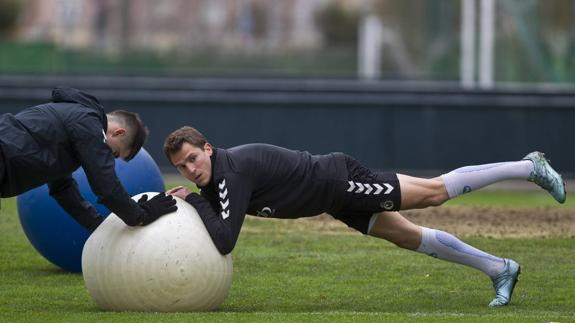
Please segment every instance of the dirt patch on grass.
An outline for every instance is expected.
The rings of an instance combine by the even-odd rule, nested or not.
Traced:
[[[564,237],[575,237],[575,209],[563,208],[504,208],[452,206],[448,207],[430,208],[423,210],[412,210],[401,213],[414,223],[424,226],[441,229],[460,236],[481,236],[501,238],[501,237],[514,238],[518,237],[535,238]]]
[[[429,208],[422,210],[413,210],[401,212],[406,218],[419,225],[446,231],[459,236],[478,236],[498,238],[543,238],[560,237],[575,238],[575,209],[569,208],[504,208],[460,206],[446,206],[435,208]],[[294,220],[268,219],[262,219],[253,217],[248,221],[266,221],[265,227],[258,226],[245,228],[249,231],[265,230],[271,228],[281,231],[288,230],[314,230],[325,234],[334,233],[345,233],[356,234],[356,232],[327,214],[319,216]]]

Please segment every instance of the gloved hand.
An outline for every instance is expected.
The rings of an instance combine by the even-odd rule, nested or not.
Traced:
[[[142,222],[142,225],[147,225],[153,222],[161,216],[165,214],[171,213],[177,211],[176,200],[172,196],[164,194],[166,192],[161,192],[149,200],[147,195],[145,194],[139,199],[137,203],[143,208],[145,212],[145,216]]]

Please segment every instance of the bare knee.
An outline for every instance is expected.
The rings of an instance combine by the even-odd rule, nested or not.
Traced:
[[[396,245],[396,246],[401,248],[410,250],[414,250],[418,248],[420,244],[420,240],[415,238],[413,234],[409,235],[398,235],[393,241],[389,240],[391,242]]]
[[[369,233],[372,236],[387,240],[399,247],[405,249],[414,250],[418,248],[421,242],[421,231],[420,227],[412,223],[396,212],[384,212],[380,214],[379,213],[372,229]]]
[[[433,188],[431,190],[434,194],[430,194],[427,198],[427,204],[430,206],[439,206],[446,202],[449,198],[445,185],[441,177],[436,177],[430,180],[432,184],[431,184]]]
[[[418,196],[410,196],[402,197],[402,210],[415,209],[421,209],[429,207],[435,207],[440,206],[445,203],[448,199],[447,195],[441,193],[437,193],[434,191],[430,191],[429,194],[424,195],[423,193]]]
[[[436,195],[429,196],[424,200],[423,204],[426,206],[430,206],[434,207],[439,206],[443,204],[447,201],[447,199],[444,195],[440,194],[436,194]]]
[[[402,198],[402,209],[415,209],[424,208],[432,206],[439,206],[449,199],[442,177],[437,177],[430,179],[417,178],[399,174],[397,175],[400,181]]]

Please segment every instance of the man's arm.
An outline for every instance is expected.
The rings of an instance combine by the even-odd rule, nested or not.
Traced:
[[[231,233],[231,229],[212,207],[208,200],[196,193],[191,193],[186,196],[185,200],[195,208],[203,222],[211,238],[219,252],[223,255],[229,254],[235,246],[235,242],[232,237],[235,235]]]
[[[159,194],[148,201],[141,203],[136,203],[124,189],[115,172],[115,160],[111,150],[105,141],[100,122],[95,118],[87,116],[75,123],[73,128],[69,130],[73,146],[87,177],[92,190],[98,198],[98,202],[103,204],[130,226],[145,225],[152,222],[163,214],[174,212],[177,208],[173,199]]]
[[[203,222],[218,251],[223,255],[230,253],[234,248],[237,242],[250,200],[252,190],[249,178],[244,177],[234,174],[220,180],[216,185],[216,193],[217,198],[212,205],[204,196],[193,193],[182,187],[173,189],[167,192],[176,196],[182,197],[195,208]]]
[[[94,231],[99,226],[103,220],[103,218],[92,205],[83,198],[80,193],[76,181],[70,176],[58,180],[50,183],[48,183],[50,195],[55,199],[64,210],[74,218],[77,222],[90,231]]]

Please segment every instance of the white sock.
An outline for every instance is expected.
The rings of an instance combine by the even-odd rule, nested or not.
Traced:
[[[483,272],[492,278],[499,274],[503,270],[504,264],[504,259],[488,254],[463,242],[451,234],[438,230],[422,227],[422,240],[421,244],[416,251],[444,260],[473,267]]]
[[[500,181],[510,179],[527,179],[534,168],[533,163],[529,160],[520,160],[522,161],[507,162],[470,166],[459,168],[441,176],[444,182],[449,198],[453,198],[462,194],[470,192]]]

